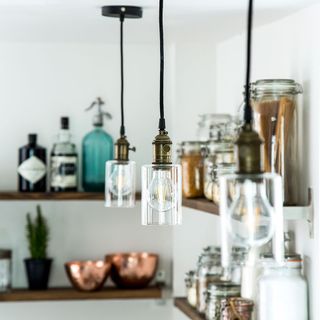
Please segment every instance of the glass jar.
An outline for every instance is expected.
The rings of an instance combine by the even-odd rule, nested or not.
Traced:
[[[254,126],[264,141],[264,170],[267,172],[274,172],[280,174],[283,178],[284,200],[284,205],[298,205],[299,186],[297,168],[298,170],[298,106],[297,95],[303,92],[301,85],[292,80],[286,79],[269,79],[267,80],[259,80],[251,84],[250,87],[254,117]]]
[[[11,250],[4,249],[0,249],[0,292],[4,292],[10,289],[11,287],[11,260],[12,254]]]
[[[198,123],[197,133],[197,137],[199,141],[205,142],[211,139],[211,134],[212,126],[214,125],[227,123],[231,121],[232,119],[231,115],[225,114],[203,114],[199,116],[200,119]]]
[[[197,304],[197,296],[196,281],[197,277],[196,272],[195,270],[190,270],[192,271],[187,272],[185,278],[186,292],[187,300],[190,305],[195,308]]]
[[[220,203],[220,193],[219,178],[224,175],[229,174],[231,174],[235,173],[236,169],[236,165],[233,163],[219,163],[221,164],[217,164],[213,171],[212,190],[212,201],[217,205],[221,204]],[[235,185],[231,182],[228,183],[228,187],[229,199],[233,199],[235,195]]]
[[[251,320],[252,318],[252,314],[254,306],[254,304],[252,300],[242,298],[238,297],[231,297],[233,298],[228,298],[221,301],[221,320],[232,320],[236,319],[243,320]]]
[[[241,285],[242,273],[242,269],[244,265],[247,258],[248,251],[247,248],[243,247],[232,247],[231,268],[231,282],[237,284]]]
[[[205,314],[206,316],[206,320],[221,320],[221,301],[229,297],[240,297],[240,285],[233,284],[232,282],[226,281],[218,281],[210,284],[206,293],[206,310]]]
[[[181,143],[180,150],[179,150],[181,166],[182,166],[182,193],[184,197],[189,198],[203,197],[203,144],[198,141],[187,141]]]
[[[203,313],[205,312],[206,308],[205,293],[208,289],[208,285],[212,282],[219,281],[222,275],[221,258],[220,247],[212,246],[205,248],[200,256],[198,261],[197,278],[197,308],[198,312]]]

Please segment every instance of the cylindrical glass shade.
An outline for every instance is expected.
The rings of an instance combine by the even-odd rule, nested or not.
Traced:
[[[182,195],[181,186],[182,182],[181,175],[181,165],[160,165],[154,164],[152,165],[144,165],[142,168],[142,225],[174,225],[181,224],[181,217]]]
[[[118,161],[115,160],[111,161],[106,161],[106,172],[105,195],[105,207],[116,207],[127,208],[134,207],[135,203],[135,185],[136,165],[134,161]]]

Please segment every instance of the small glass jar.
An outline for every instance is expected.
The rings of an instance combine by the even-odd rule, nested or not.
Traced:
[[[192,271],[187,272],[185,278],[186,291],[187,299],[188,303],[193,307],[196,308],[197,302],[197,296],[196,281],[197,277],[196,272],[195,270],[190,270]]]
[[[206,310],[205,314],[206,316],[206,320],[221,320],[221,302],[225,299],[229,297],[240,297],[240,290],[241,292],[240,286],[228,281],[221,281],[210,284],[206,293]]]
[[[225,114],[201,114],[203,115],[199,115],[200,121],[198,122],[197,135],[199,141],[205,142],[209,140],[210,139],[211,131],[212,126],[218,124],[222,124],[230,122],[232,119],[231,115]]]
[[[243,247],[232,247],[231,269],[231,282],[239,285],[241,284],[242,276],[242,268],[247,258],[248,251],[247,248]]]
[[[0,292],[4,292],[9,290],[11,287],[11,260],[12,254],[11,250],[4,249],[0,249]]]
[[[180,156],[180,160],[182,168],[182,193],[184,197],[189,198],[195,198],[203,196],[203,144],[198,141],[187,141],[182,143],[179,152]]]
[[[220,247],[207,247],[200,256],[198,261],[197,278],[197,310],[201,313],[205,313],[206,307],[205,293],[207,290],[210,283],[215,282],[220,280],[222,273]]]
[[[224,175],[228,174],[232,174],[235,173],[236,169],[236,165],[233,163],[220,163],[222,164],[217,164],[213,171],[212,192],[212,201],[217,205],[221,204],[220,203],[220,191],[219,178]],[[235,186],[232,182],[228,183],[228,187],[229,199],[233,199],[235,195]]]
[[[251,320],[254,306],[254,304],[252,300],[242,298],[238,297],[232,297],[234,298],[229,298],[221,300],[221,320],[232,320],[236,319],[247,320]]]

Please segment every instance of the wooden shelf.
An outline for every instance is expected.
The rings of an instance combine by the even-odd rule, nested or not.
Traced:
[[[77,291],[72,288],[54,288],[43,291],[30,291],[26,289],[14,289],[7,293],[0,293],[0,302],[7,302],[30,301],[48,301],[71,300],[98,300],[121,299],[162,299],[162,292],[161,288],[155,287],[148,287],[150,288],[133,290],[112,288],[106,288],[100,291],[94,292],[83,292]]]
[[[2,191],[0,194],[0,201],[4,201],[6,200],[10,201],[23,200],[36,200],[41,201],[46,200],[50,201],[51,200],[57,201],[76,200],[104,200],[104,193],[84,192],[28,192]]]
[[[186,298],[175,298],[174,301],[175,308],[176,307],[188,317],[193,320],[205,320],[205,317],[199,313],[192,307],[188,303]]]
[[[208,213],[216,215],[219,215],[219,207],[212,202],[204,198],[200,198],[188,199],[184,198],[182,204],[185,208],[186,207],[202,211]]]

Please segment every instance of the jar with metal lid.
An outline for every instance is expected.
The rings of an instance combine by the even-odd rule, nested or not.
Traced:
[[[219,163],[221,164],[217,164],[213,171],[212,193],[212,201],[217,205],[221,204],[220,203],[220,190],[219,179],[222,175],[235,173],[236,169],[236,165],[233,163]],[[231,182],[228,183],[228,187],[229,199],[233,199],[235,195],[235,185]]]
[[[197,304],[196,277],[197,277],[196,272],[195,270],[190,270],[192,271],[187,272],[185,277],[185,281],[186,289],[187,300],[190,305],[195,308]]]
[[[0,249],[0,291],[3,292],[9,290],[11,287],[11,258],[12,254],[11,250],[4,249]]]
[[[200,121],[198,122],[197,135],[198,140],[204,142],[208,141],[210,139],[210,135],[212,128],[212,126],[218,124],[222,124],[230,122],[232,119],[231,115],[227,114],[201,114],[203,115],[199,115]]]
[[[285,205],[297,205],[299,200],[299,195],[298,170],[298,95],[303,92],[301,85],[290,79],[267,79],[265,80],[258,80],[250,85],[254,118],[254,127],[259,133],[264,142],[264,170],[267,172],[274,172],[279,174],[283,177],[284,201]]]
[[[220,247],[207,247],[203,252],[199,258],[198,262],[197,277],[197,309],[199,313],[204,313],[206,309],[205,292],[206,292],[210,283],[214,282],[219,281],[222,274],[221,259]]]
[[[206,316],[206,320],[221,320],[221,306],[222,308],[221,301],[229,297],[240,297],[240,290],[241,292],[240,286],[228,281],[220,281],[210,284],[206,293],[206,310],[205,314]]]
[[[198,141],[186,141],[181,143],[179,152],[182,169],[182,192],[184,197],[189,198],[203,197],[203,144]]]
[[[221,301],[221,320],[252,320],[252,314],[254,306],[254,302],[251,300],[238,297],[231,297],[233,298],[228,298]]]

